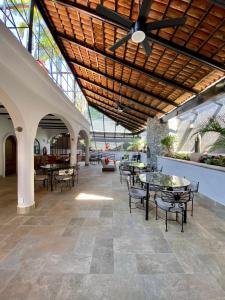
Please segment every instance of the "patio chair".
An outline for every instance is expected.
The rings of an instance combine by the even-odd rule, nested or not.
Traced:
[[[42,174],[38,174],[37,175],[36,170],[34,170],[34,183],[40,182],[44,185],[42,186],[47,188],[48,191],[48,184],[49,182],[48,175]]]
[[[74,184],[74,169],[72,168],[68,169],[59,170],[57,175],[55,175],[55,185],[60,184],[61,189],[61,193],[62,191],[63,185],[66,185],[68,187],[72,187]]]
[[[74,178],[74,182],[75,182],[75,180],[78,185],[79,176],[79,172],[80,166],[77,164],[74,169],[74,175],[73,173]]]
[[[191,216],[193,216],[194,202],[194,196],[198,193],[199,189],[199,182],[195,181],[190,181],[191,183],[188,188],[188,191],[192,192],[191,193],[191,206],[192,204],[191,211]]]
[[[157,197],[155,198],[156,210],[156,221],[158,218],[158,208],[159,208],[164,211],[165,211],[166,215],[165,221],[166,227],[166,233],[168,230],[168,212],[171,213],[176,213],[176,221],[178,221],[178,214],[181,214],[182,218],[181,219],[181,232],[183,232],[184,214],[185,209],[186,205],[191,199],[191,192],[189,191],[170,191],[164,190],[162,191],[161,192],[161,197]]]
[[[146,197],[146,191],[143,189],[138,187],[132,186],[131,186],[130,182],[130,178],[127,178],[127,183],[129,199],[129,204],[130,212],[131,214],[131,209],[135,209],[133,208],[132,207],[132,203],[134,203],[136,209],[136,204],[139,202],[133,201],[131,200],[133,199],[140,200],[140,203],[144,205],[144,200]]]
[[[131,174],[131,173],[128,166],[121,165],[119,168],[120,176],[120,181],[122,185],[123,177],[125,177],[127,178],[129,176],[130,178]]]

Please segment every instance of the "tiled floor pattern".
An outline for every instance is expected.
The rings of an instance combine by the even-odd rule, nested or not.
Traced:
[[[145,222],[144,211],[136,209],[129,214],[126,184],[120,185],[118,173],[102,173],[99,165],[81,168],[79,183],[73,190],[47,192],[39,188],[36,194],[37,207],[33,213],[27,216],[20,216],[16,214],[16,178],[0,179],[0,299],[7,300],[45,300],[50,299],[55,300],[94,300],[98,299],[105,300],[143,300],[161,299],[218,300],[225,300],[225,208],[203,197],[197,197],[193,217],[188,216],[188,222],[185,226],[185,232],[181,234],[179,225],[174,222],[169,224],[169,232],[165,233],[165,226],[163,220],[156,221],[154,217],[154,209],[150,214],[150,220]]]

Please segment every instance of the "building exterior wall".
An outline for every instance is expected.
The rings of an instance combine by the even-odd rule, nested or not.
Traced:
[[[194,133],[196,133],[201,127],[204,124],[212,117],[220,117],[225,118],[225,95],[216,100],[219,102],[216,105],[215,101],[209,102],[200,107],[197,108],[193,111],[185,114],[179,118],[173,118],[177,120],[177,126],[176,135],[177,137],[176,150],[182,152],[194,152],[195,137]],[[201,142],[201,151],[202,153],[206,152],[210,152],[210,148],[216,140],[218,136],[216,133],[207,133],[202,135]],[[214,153],[225,153],[225,149],[219,149]]]
[[[199,182],[199,192],[221,204],[225,205],[225,187],[224,183],[225,177],[225,168],[203,164],[186,161],[178,160],[170,158],[162,157],[158,157],[158,166],[159,168],[163,167],[163,174],[175,175]]]
[[[30,206],[34,206],[34,170],[33,147],[39,122],[42,118],[48,114],[52,114],[62,119],[70,132],[71,140],[71,160],[74,164],[76,160],[76,150],[78,134],[82,129],[89,135],[89,123],[85,118],[66,97],[62,91],[58,88],[45,72],[42,67],[38,65],[31,55],[27,51],[16,39],[8,29],[0,22],[0,34],[1,38],[0,49],[0,102],[10,114],[17,139],[18,147],[18,207],[25,210]]]

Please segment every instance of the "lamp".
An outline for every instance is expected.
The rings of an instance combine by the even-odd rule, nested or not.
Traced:
[[[117,108],[118,112],[121,112],[119,113],[123,112],[124,108],[123,105],[122,106],[119,102]]]
[[[189,126],[190,129],[193,129],[194,127],[194,123],[192,121]]]

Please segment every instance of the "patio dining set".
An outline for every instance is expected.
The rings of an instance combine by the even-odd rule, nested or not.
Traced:
[[[56,190],[58,185],[60,186],[61,193],[64,187],[70,188],[74,186],[76,181],[77,184],[78,182],[79,168],[78,164],[74,165],[66,164],[48,164],[46,165],[40,166],[41,170],[42,170],[41,174],[34,173],[34,182],[37,183],[42,183],[44,187],[49,188],[50,185],[50,191]]]
[[[121,185],[125,177],[127,183],[129,200],[129,208],[131,213],[132,209],[140,208],[145,210],[145,219],[149,220],[149,209],[155,207],[155,215],[156,221],[159,217],[158,210],[164,211],[165,218],[166,231],[168,231],[168,220],[173,220],[179,222],[179,215],[181,215],[181,232],[184,232],[184,223],[187,223],[187,215],[189,202],[191,206],[190,210],[191,212],[191,216],[193,216],[194,195],[199,191],[199,182],[191,181],[184,177],[180,177],[173,175],[164,174],[162,168],[159,169],[150,165],[138,162],[126,161],[121,161],[119,168]],[[175,219],[169,218],[171,214],[175,214]]]

